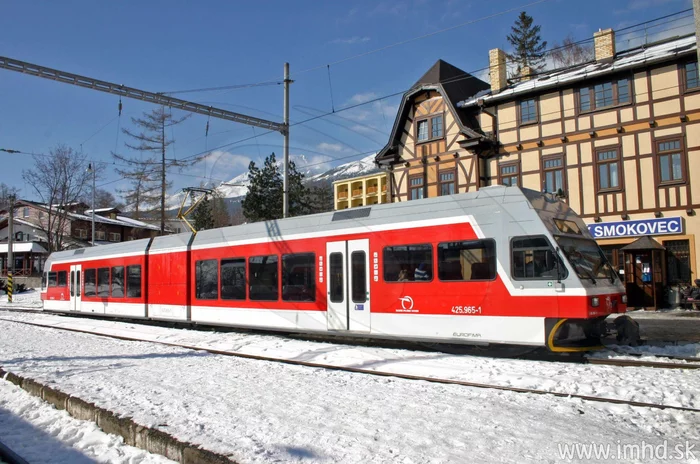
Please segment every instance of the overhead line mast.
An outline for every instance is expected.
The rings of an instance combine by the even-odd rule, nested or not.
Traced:
[[[285,156],[284,177],[284,185],[287,186],[288,174],[289,118],[289,83],[293,82],[289,78],[289,64],[285,62],[284,122],[280,123],[179,99],[160,93],[149,92],[80,75],[54,69],[6,57],[0,56],[0,68],[22,73],[116,95],[121,97],[130,98],[181,110],[240,123],[281,133],[284,137],[284,152]],[[288,205],[288,190],[284,187],[283,204],[284,217],[287,217]]]

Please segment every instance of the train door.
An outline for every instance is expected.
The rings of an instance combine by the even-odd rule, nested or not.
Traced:
[[[327,313],[327,324],[328,330],[347,330],[355,332],[370,332],[370,302],[369,287],[370,275],[369,252],[369,239],[356,240],[335,242],[328,242],[326,251],[328,308]]]
[[[81,307],[82,287],[81,285],[82,279],[81,265],[71,265],[70,268],[69,282],[70,300],[70,311],[81,311]]]

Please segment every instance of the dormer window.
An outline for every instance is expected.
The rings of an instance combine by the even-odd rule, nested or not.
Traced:
[[[416,126],[417,142],[425,142],[431,140],[442,138],[444,135],[443,115],[441,114],[417,121]]]

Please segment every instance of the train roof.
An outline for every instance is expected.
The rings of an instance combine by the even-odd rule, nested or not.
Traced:
[[[358,229],[404,222],[437,220],[449,217],[469,215],[474,216],[480,227],[496,220],[516,223],[526,221],[537,221],[542,213],[578,219],[568,205],[551,195],[523,188],[497,185],[482,188],[478,191],[397,203],[380,204],[331,212],[200,231],[193,238],[191,232],[154,238],[149,251],[162,253],[172,250],[181,250],[189,244],[195,249],[235,242],[267,239],[285,236],[296,236],[315,233],[322,230],[330,234],[345,229]],[[67,260],[78,255],[83,259],[97,258],[108,254],[132,255],[145,253],[150,239],[143,239],[113,244],[53,253],[48,260],[55,261]]]

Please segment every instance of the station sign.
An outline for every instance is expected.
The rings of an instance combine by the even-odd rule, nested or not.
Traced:
[[[670,217],[668,218],[663,218],[623,221],[619,222],[607,222],[592,224],[588,225],[589,231],[595,239],[623,237],[630,237],[652,235],[660,235],[683,234],[683,221],[681,217]]]

